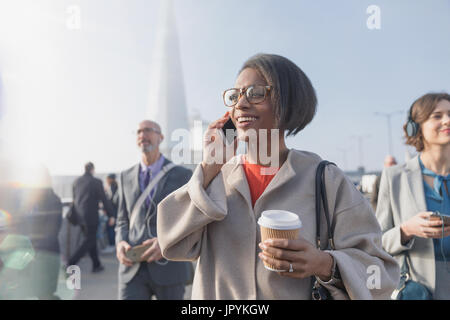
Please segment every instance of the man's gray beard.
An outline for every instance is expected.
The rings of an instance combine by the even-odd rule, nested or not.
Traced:
[[[147,146],[143,146],[141,149],[141,150],[143,153],[147,153],[153,151],[156,147],[153,145],[151,144]]]

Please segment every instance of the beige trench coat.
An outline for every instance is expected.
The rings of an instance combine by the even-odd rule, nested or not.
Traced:
[[[203,174],[201,166],[197,167],[191,179],[186,185],[169,195],[159,204],[157,222],[159,243],[164,257],[171,260],[198,260],[193,284],[192,299],[311,299],[312,278],[300,279],[287,278],[265,269],[257,254],[261,251],[258,245],[261,240],[257,221],[262,211],[272,209],[287,210],[298,214],[303,224],[300,232],[302,237],[315,245],[316,220],[315,215],[315,170],[321,160],[319,156],[308,152],[291,150],[286,161],[252,208],[250,192],[243,168],[236,156],[226,164],[205,191],[203,187]],[[335,284],[326,285],[328,289],[350,299],[388,299],[399,281],[399,267],[393,258],[381,248],[381,231],[370,205],[336,166],[328,166],[325,171],[325,177],[336,250],[331,252],[338,265],[346,292],[339,292]],[[325,219],[321,219],[323,232],[322,237],[326,239]]]

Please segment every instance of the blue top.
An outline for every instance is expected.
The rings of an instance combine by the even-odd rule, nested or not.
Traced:
[[[450,196],[447,191],[448,189],[450,193],[450,174],[446,176],[441,176],[424,167],[419,155],[419,162],[423,174],[434,178],[434,188],[432,188],[424,181],[425,198],[428,211],[437,211],[444,215],[450,216]],[[441,245],[443,248],[443,252],[445,255],[446,260],[450,260],[450,236],[443,239],[433,239],[435,252],[435,259],[441,261],[445,261],[441,251]],[[444,184],[448,187],[446,189]]]

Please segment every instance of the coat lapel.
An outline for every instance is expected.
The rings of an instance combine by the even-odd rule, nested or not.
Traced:
[[[241,165],[241,156],[237,156],[231,159],[229,163],[225,164],[225,166],[229,166],[229,171],[224,169],[224,175],[228,177],[225,177],[226,181],[229,186],[237,190],[242,196],[245,200],[248,206],[252,209],[252,204],[249,186],[246,178],[244,170]]]
[[[406,172],[411,201],[416,205],[418,212],[427,211],[423,181],[421,169],[419,164],[418,155],[416,157],[410,160],[406,164]]]
[[[130,216],[133,209],[133,207],[141,193],[139,183],[139,172],[140,166],[141,165],[137,164],[132,169],[127,177],[127,179],[124,183],[126,188],[125,190],[129,192],[127,198],[129,199],[128,204],[130,206],[128,209],[129,216]],[[129,186],[129,188],[126,187],[127,186]]]
[[[243,166],[237,165],[231,172],[227,179],[227,183],[233,188],[237,190],[242,196],[250,207],[252,207],[251,196],[247,180],[246,181],[245,173],[242,167]]]
[[[155,188],[155,191],[153,196],[153,200],[155,204],[157,204],[163,199],[160,199],[162,195],[163,189],[162,187],[164,186],[169,174],[168,172],[167,174],[165,174],[157,184]],[[163,164],[163,167],[170,163],[171,162],[167,159],[166,158]]]
[[[276,191],[277,188],[285,183],[292,178],[296,176],[296,172],[293,167],[292,164],[292,157],[295,155],[291,149],[285,162],[280,168],[279,170],[268,185],[258,200],[263,198],[264,197],[268,194],[272,192]],[[258,202],[258,201],[255,204],[255,208]]]
[[[239,192],[243,197],[247,203],[248,206],[253,209],[250,191],[247,179],[243,168],[241,164],[240,157],[235,157],[233,162],[234,164],[230,172],[224,171],[227,176],[226,180],[228,184]],[[293,154],[291,150],[286,161],[269,184],[263,193],[256,202],[254,208],[256,213],[258,204],[266,195],[277,190],[277,188],[292,178],[297,174],[292,166],[292,158]]]

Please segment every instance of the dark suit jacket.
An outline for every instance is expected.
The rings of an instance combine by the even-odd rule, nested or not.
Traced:
[[[58,235],[62,222],[62,204],[60,198],[56,195],[52,189],[48,188],[49,189],[32,190],[38,194],[37,202],[34,205],[33,214],[29,216],[28,222],[31,226],[32,233],[30,236],[33,246],[37,250],[43,250],[56,253],[60,252],[59,248]]]
[[[153,203],[147,210],[143,204],[136,218],[133,228],[130,231],[129,221],[131,213],[135,204],[141,193],[139,183],[139,177],[140,165],[138,164],[120,174],[119,187],[119,206],[116,224],[116,242],[125,241],[132,246],[140,245],[146,240],[151,238],[150,234],[157,236],[156,229],[156,216],[157,205],[168,195],[188,182],[192,174],[192,171],[180,166],[175,167],[168,172],[157,184],[153,199]],[[175,262],[169,261],[166,265],[162,266],[154,262],[152,263],[141,262],[148,267],[152,281],[158,285],[169,285],[184,284],[191,278],[191,267],[190,262]],[[127,267],[121,263],[119,266],[119,280],[123,283],[128,283],[135,275],[139,268],[140,263],[136,263],[131,267]],[[163,165],[164,166],[171,162],[166,159]],[[148,219],[151,215],[152,219]]]
[[[106,193],[108,200],[109,200],[113,210],[113,217],[116,218],[117,218],[117,214],[119,203],[119,199],[118,186],[116,185],[115,187],[109,188],[104,192]]]
[[[113,216],[113,210],[109,201],[106,197],[102,182],[101,180],[94,177],[90,174],[86,173],[75,181],[73,187],[73,196],[75,209],[82,219],[84,224],[89,225],[97,225],[99,220],[98,212],[99,210],[99,202],[101,201],[109,217]]]

